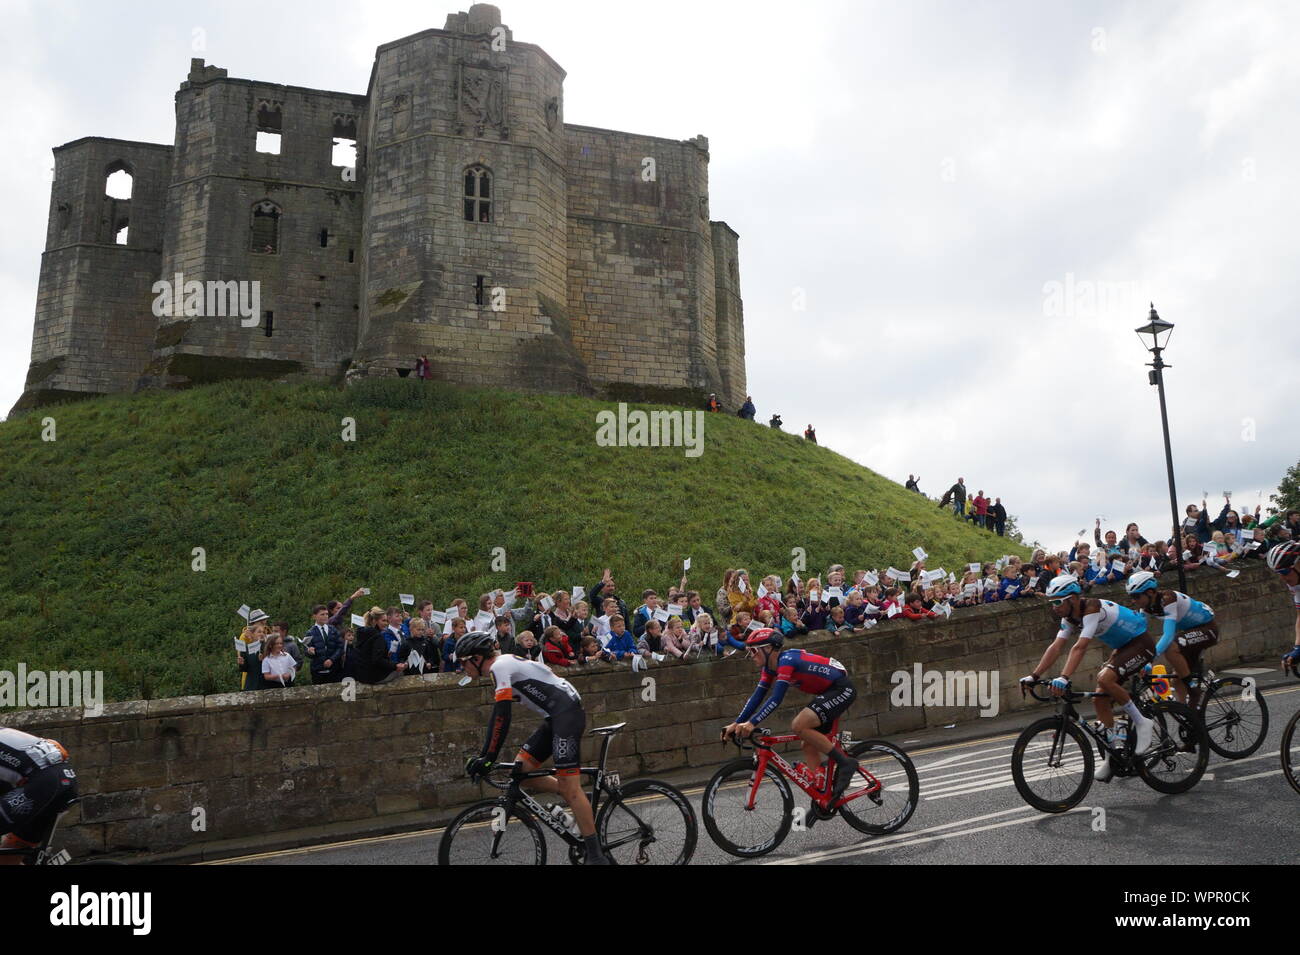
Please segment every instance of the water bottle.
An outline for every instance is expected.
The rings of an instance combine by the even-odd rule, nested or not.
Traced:
[[[1127,750],[1128,738],[1129,721],[1127,717],[1120,717],[1115,722],[1112,738],[1113,747],[1121,751]]]

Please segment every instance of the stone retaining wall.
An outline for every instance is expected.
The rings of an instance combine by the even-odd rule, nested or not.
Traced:
[[[464,758],[480,747],[492,698],[487,684],[458,688],[454,674],[438,674],[379,687],[354,686],[351,700],[340,685],[111,704],[91,719],[77,709],[30,710],[3,715],[3,723],[63,741],[80,776],[84,799],[66,820],[65,842],[72,851],[183,850],[199,843],[423,810],[433,819],[481,795],[462,775]],[[950,620],[916,623],[893,620],[860,637],[842,638],[817,633],[796,644],[834,656],[849,667],[860,694],[845,725],[858,737],[895,736],[924,727],[977,720],[978,707],[890,707],[891,674],[901,670],[997,671],[1000,711],[1024,707],[1015,682],[1035,665],[1056,626],[1043,601],[1036,599],[958,611]],[[729,754],[716,742],[720,726],[734,717],[755,684],[756,670],[742,655],[716,661],[667,664],[633,674],[628,667],[600,665],[569,675],[582,695],[590,727],[623,721],[629,725],[613,742],[612,766],[627,778],[717,763]],[[1210,662],[1220,666],[1279,653],[1292,642],[1295,615],[1285,591],[1264,568],[1250,567],[1236,581],[1205,571],[1189,579],[1189,591],[1215,608],[1223,637]],[[535,727],[536,716],[517,705],[506,755]],[[785,728],[796,707],[789,700],[769,724]],[[1084,669],[1093,672],[1102,655],[1091,651]],[[1099,595],[1115,598],[1121,588],[1100,588]]]

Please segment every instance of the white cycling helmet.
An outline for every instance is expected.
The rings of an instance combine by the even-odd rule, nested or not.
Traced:
[[[1063,574],[1054,578],[1049,584],[1045,592],[1046,598],[1050,601],[1057,601],[1065,599],[1072,595],[1082,594],[1082,589],[1076,577],[1071,574]]]
[[[1155,574],[1149,571],[1139,571],[1131,576],[1126,583],[1126,590],[1130,597],[1157,588],[1157,579]]]
[[[1300,554],[1300,543],[1294,542],[1286,542],[1275,545],[1267,554],[1267,564],[1270,569],[1277,572],[1283,572],[1294,567]]]

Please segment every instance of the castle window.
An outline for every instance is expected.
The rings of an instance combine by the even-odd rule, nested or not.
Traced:
[[[283,125],[283,114],[282,103],[266,100],[260,100],[257,105],[256,124],[256,152],[279,155],[281,150],[281,137]]]
[[[269,201],[263,201],[256,204],[253,208],[251,220],[251,238],[250,251],[260,254],[278,254],[278,228],[281,211],[277,205]]]
[[[466,221],[487,223],[492,221],[491,208],[492,199],[491,188],[491,172],[481,165],[473,165],[465,170],[463,215]]]
[[[331,161],[333,166],[355,169],[357,162],[357,138],[356,121],[354,117],[342,114],[336,114],[333,120],[332,156]]]
[[[117,221],[115,228],[114,238],[115,244],[124,246],[128,244],[129,227],[129,223],[127,219],[123,218]]]
[[[477,274],[475,288],[475,304],[479,306],[484,305],[485,276]]]
[[[119,160],[109,165],[106,170],[105,193],[108,197],[120,200],[128,200],[132,197],[133,178],[130,168],[125,162]]]
[[[265,337],[273,337],[274,318],[273,311],[267,310],[264,314],[264,320],[263,325]]]

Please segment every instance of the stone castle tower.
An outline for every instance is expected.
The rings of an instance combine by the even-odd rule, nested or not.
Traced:
[[[516,42],[493,5],[476,4],[444,25],[380,46],[364,96],[236,79],[196,58],[175,97],[176,131],[173,146],[91,137],[58,146],[28,377],[16,411],[71,397],[156,386],[181,387],[230,378],[393,374],[427,355],[433,378],[467,384],[695,404],[714,391],[729,409],[743,403],[746,386],[736,232],[708,216],[708,140],[678,141],[563,123],[563,69],[536,45]],[[237,314],[238,289],[257,289],[256,314]],[[129,199],[106,194],[110,175],[130,176]],[[175,308],[159,307],[159,290],[180,280]],[[334,146],[355,141],[356,161],[339,164]]]

